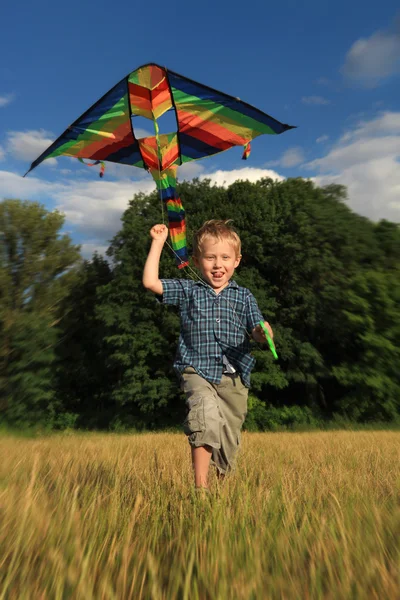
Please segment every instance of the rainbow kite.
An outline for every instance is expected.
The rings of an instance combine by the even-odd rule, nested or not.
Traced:
[[[101,176],[104,171],[103,160],[143,168],[152,174],[162,199],[167,209],[172,246],[180,268],[188,264],[186,237],[185,212],[176,191],[177,167],[182,164],[216,154],[238,145],[245,147],[243,158],[248,158],[250,151],[250,141],[261,134],[279,134],[293,128],[278,121],[241,100],[215,90],[155,64],[147,64],[133,71],[110,90],[80,117],[47,149],[33,162],[28,172],[38,166],[43,160],[61,155],[93,160],[102,165]],[[135,116],[145,117],[153,122],[156,135],[149,137],[138,137],[135,132]],[[157,120],[168,111],[173,111],[176,118],[176,131],[166,134],[159,134]]]

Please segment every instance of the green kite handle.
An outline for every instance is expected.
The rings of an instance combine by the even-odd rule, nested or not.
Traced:
[[[275,359],[278,359],[278,355],[277,355],[274,343],[269,334],[268,330],[263,321],[259,321],[261,322],[259,323],[263,330],[265,334],[271,351]]]

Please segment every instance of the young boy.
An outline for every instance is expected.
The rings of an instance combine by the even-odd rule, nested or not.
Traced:
[[[247,411],[247,401],[250,376],[255,360],[250,354],[249,332],[256,341],[261,343],[266,341],[265,335],[259,323],[263,318],[253,295],[231,279],[241,259],[241,241],[236,232],[224,221],[212,220],[206,222],[194,236],[194,262],[201,272],[203,279],[198,281],[183,279],[159,279],[159,260],[169,232],[165,225],[155,225],[150,232],[152,243],[144,269],[143,286],[162,297],[162,303],[180,306],[181,332],[177,354],[174,365],[182,379],[188,411],[184,426],[191,448],[196,488],[207,488],[209,467],[211,459],[219,475],[223,476],[232,468],[240,442],[240,433]],[[268,323],[264,321],[272,338],[274,334]]]

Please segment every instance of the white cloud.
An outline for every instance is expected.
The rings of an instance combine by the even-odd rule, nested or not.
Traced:
[[[384,136],[377,138],[365,138],[348,143],[334,147],[325,157],[313,161],[308,164],[312,167],[316,167],[321,170],[329,170],[333,171],[340,169],[349,165],[362,164],[379,157],[400,155],[400,136]]]
[[[0,95],[0,108],[4,107],[11,103],[14,100],[15,96],[14,94],[7,94],[3,95]]]
[[[307,97],[302,97],[302,101],[304,104],[313,105],[326,105],[331,104],[329,100],[321,96],[309,96]]]
[[[316,140],[317,143],[323,143],[329,140],[329,136],[327,135],[323,135],[319,137]]]
[[[42,195],[52,194],[58,187],[56,184],[52,184],[36,177],[29,176],[29,178],[24,178],[20,175],[7,171],[0,171],[0,182],[1,198],[37,199]]]
[[[58,209],[65,214],[68,222],[74,225],[82,232],[86,232],[91,236],[96,233],[96,238],[100,236],[104,239],[109,239],[119,229],[121,216],[128,206],[129,202],[137,192],[149,193],[156,187],[150,176],[140,181],[133,181],[129,180],[113,182],[103,180],[74,182],[60,187],[53,196]]]
[[[64,203],[58,204],[58,208],[66,214],[68,222],[77,225],[82,233],[86,231],[89,236],[93,234],[97,237],[88,240],[81,245],[81,252],[84,258],[90,259],[95,251],[105,256],[108,245],[103,242],[111,240],[120,227],[120,219],[127,206],[127,200],[132,198],[134,194],[140,191],[147,193],[155,188],[151,178],[143,182],[128,182],[128,189],[124,188],[121,182],[115,184],[113,199],[117,201],[115,207],[100,199],[98,195],[99,186],[86,186],[85,191],[79,190],[73,198],[68,190],[56,193],[59,199],[65,195]],[[254,182],[266,177],[279,181],[285,179],[274,171],[266,169],[246,168],[229,171],[220,170],[210,173],[204,173],[204,169],[201,165],[197,165],[197,169],[190,171],[186,168],[182,176],[183,165],[179,170],[180,179],[187,179],[198,176],[200,180],[209,179],[214,184],[226,187],[238,180],[245,180]],[[85,205],[82,211],[82,193]],[[190,163],[184,166],[188,167]]]
[[[51,182],[29,175],[25,178],[11,172],[0,171],[0,186],[2,197],[28,199],[49,204],[49,199],[53,206],[65,214],[67,223],[71,225],[93,237],[99,233],[107,240],[119,228],[121,215],[128,206],[129,202],[137,192],[150,192],[156,187],[150,176],[140,181],[127,180],[119,182],[113,182],[102,180],[90,181],[73,179],[61,182]]]
[[[228,171],[218,170],[212,173],[204,173],[198,178],[201,180],[210,179],[213,184],[226,187],[239,180],[244,180],[254,182],[264,178],[271,178],[278,181],[282,181],[285,178],[272,170],[246,167],[248,168],[245,168]]]
[[[276,166],[280,166],[285,168],[289,168],[300,164],[304,162],[305,158],[303,150],[299,147],[292,147],[284,152],[280,159],[266,163],[266,166],[271,167]]]
[[[304,154],[301,148],[297,147],[293,147],[288,149],[282,156],[280,162],[281,166],[286,167],[292,167],[301,164],[304,160]]]
[[[55,140],[51,133],[44,130],[31,130],[29,131],[11,131],[7,133],[7,150],[15,159],[32,162]],[[57,164],[56,159],[52,158],[46,160],[43,164],[50,166]]]
[[[353,130],[347,133],[342,137],[342,141],[355,138],[358,139],[368,137],[380,136],[383,134],[400,134],[400,112],[395,112],[385,111],[369,121],[361,120]]]
[[[134,128],[134,134],[137,140],[138,139],[145,138],[147,137],[154,136],[154,130],[153,132],[149,132],[149,131],[143,128]]]
[[[30,174],[25,179],[14,173],[2,170],[0,174],[0,188],[2,198],[17,198],[38,201],[46,206],[56,208],[65,214],[67,230],[74,230],[84,237],[82,251],[85,257],[90,258],[96,248],[102,254],[107,247],[108,242],[121,227],[120,219],[135,194],[139,192],[148,193],[155,189],[155,185],[150,175],[138,180],[127,179],[119,181],[73,179],[69,181],[64,179],[60,182],[50,182]],[[201,180],[210,179],[213,184],[227,186],[237,180],[247,180],[253,182],[265,177],[269,177],[278,181],[285,179],[273,170],[246,167],[246,168],[229,171],[219,170],[215,172],[208,173],[198,170],[191,175],[200,175]]]
[[[367,87],[375,87],[382,81],[391,75],[400,72],[400,36],[398,32],[381,31],[377,31],[368,38],[360,38],[353,44],[346,55],[344,64],[341,70],[344,76],[351,82]]]
[[[5,158],[5,153],[4,149],[0,144],[0,161],[4,160]]]
[[[179,179],[188,180],[199,177],[205,170],[203,165],[198,162],[193,161],[184,164],[179,167],[178,171]]]
[[[349,197],[349,206],[356,212],[377,221],[383,218],[400,223],[400,113],[387,112],[379,115],[374,119],[358,123],[356,127],[342,136],[326,155],[310,162],[306,167],[320,173],[314,179],[319,186],[334,182],[347,186]]]

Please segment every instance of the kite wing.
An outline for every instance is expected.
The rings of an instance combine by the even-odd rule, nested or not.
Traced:
[[[28,173],[46,159],[63,155],[83,159],[98,161],[108,161],[143,168],[151,172],[167,208],[172,245],[180,267],[187,263],[185,216],[182,205],[176,194],[176,170],[179,165],[219,153],[238,145],[246,147],[242,158],[247,158],[250,152],[250,141],[261,134],[279,134],[293,128],[240,100],[189,79],[155,64],[147,64],[132,72],[109,91],[80,117],[47,149],[32,163]],[[157,121],[167,111],[175,111],[177,127],[175,132],[159,135]],[[156,135],[142,138],[135,135],[135,115],[152,120]]]

